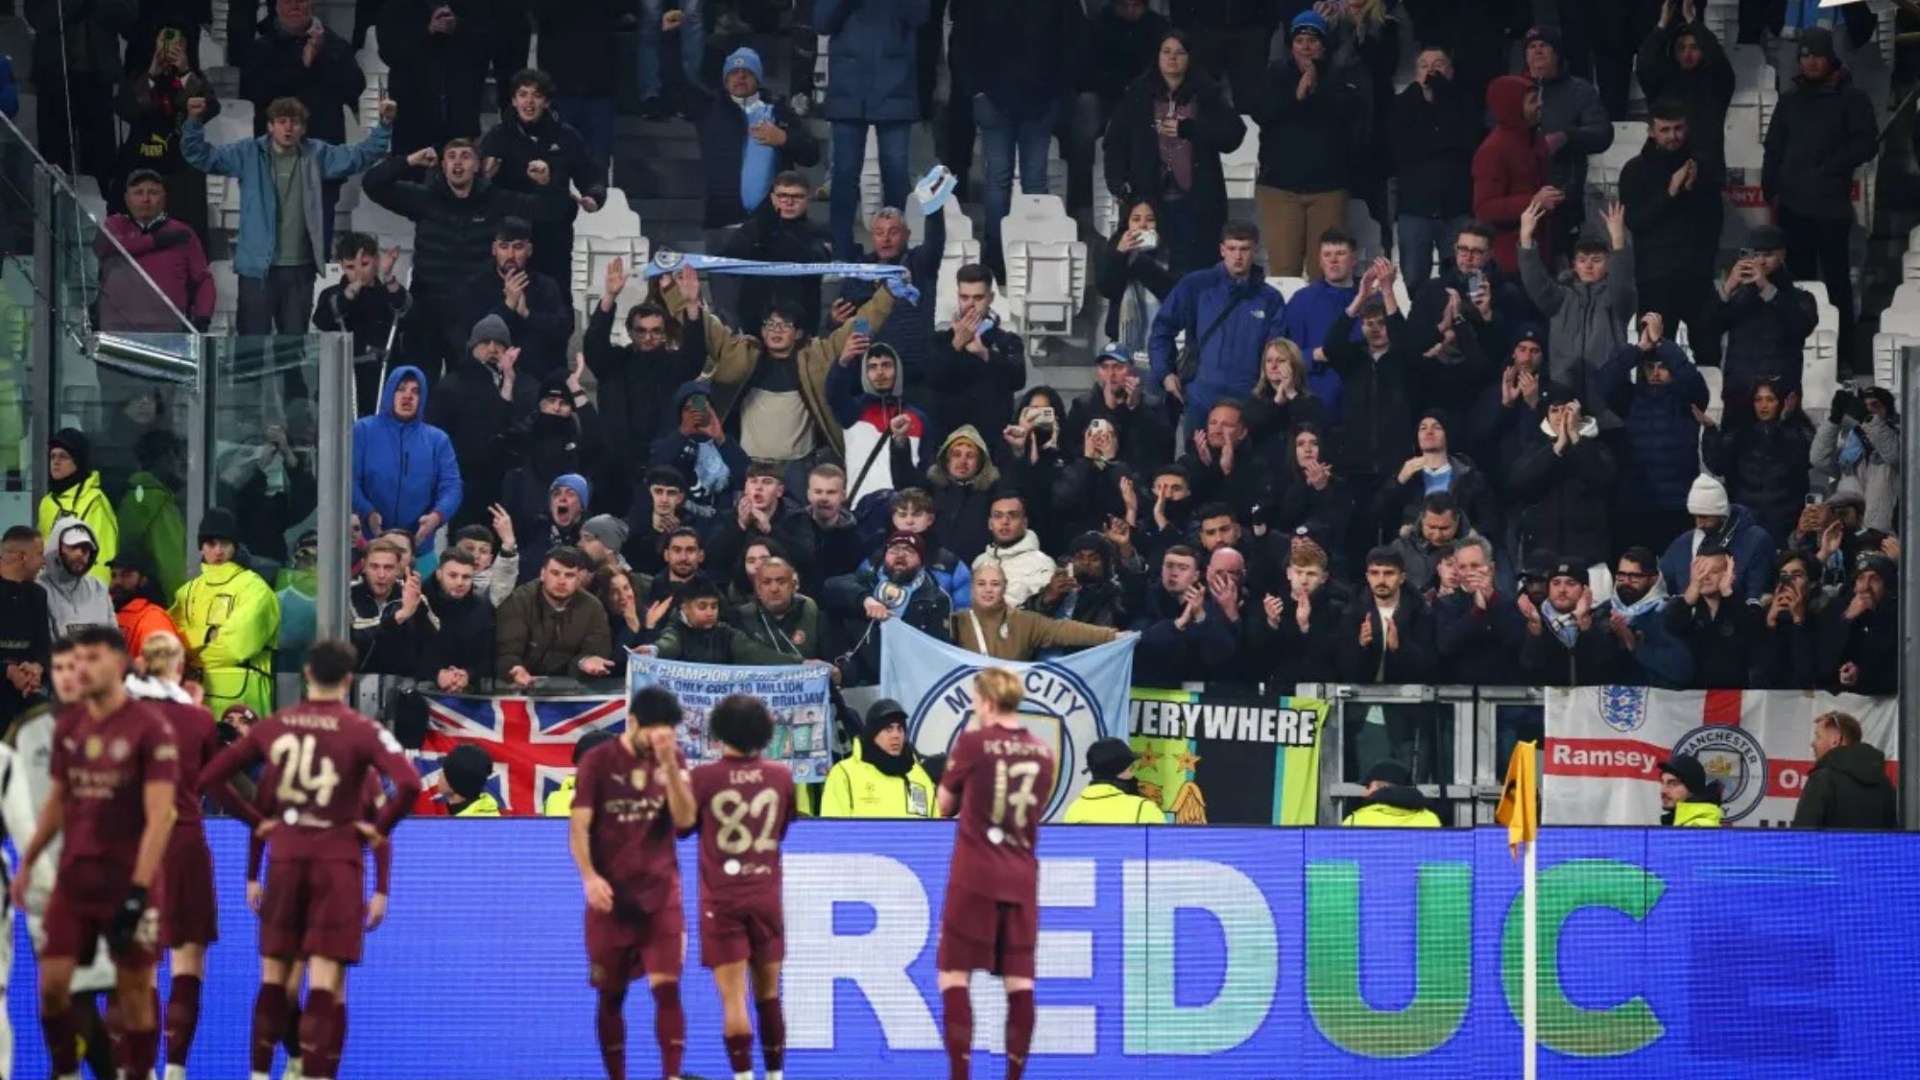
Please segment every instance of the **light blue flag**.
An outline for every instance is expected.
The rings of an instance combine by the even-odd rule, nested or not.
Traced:
[[[973,717],[973,676],[985,666],[1003,667],[1020,674],[1027,696],[1020,709],[1026,727],[1054,747],[1059,760],[1058,779],[1047,805],[1046,820],[1058,819],[1084,786],[1083,764],[1087,747],[1101,736],[1127,738],[1134,641],[1131,636],[1049,661],[1026,663],[1000,661],[944,643],[894,619],[881,623],[881,695],[899,701],[908,713],[908,737],[922,755],[945,754]]]

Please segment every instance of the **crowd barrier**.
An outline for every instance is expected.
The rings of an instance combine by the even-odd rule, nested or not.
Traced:
[[[1034,1080],[1081,1078],[1510,1079],[1521,1075],[1521,873],[1500,830],[1207,829],[1052,826],[1044,830]],[[1539,845],[1541,1076],[1777,1080],[1920,1075],[1920,956],[1888,944],[1920,934],[1920,840],[1900,835],[1548,828]],[[396,833],[391,912],[347,980],[351,1035],[340,1080],[581,1080],[601,1076],[583,948],[581,891],[560,821],[415,820]],[[934,958],[953,830],[946,822],[800,822],[786,844],[788,1076],[884,1080],[945,1074]],[[243,1076],[257,965],[254,920],[242,897],[245,831],[233,821],[209,822],[224,939],[211,950],[193,1074]],[[686,980],[689,1074],[725,1076],[716,999],[692,938]],[[21,1076],[48,1075],[35,1014],[31,952],[20,933],[10,1002]],[[975,985],[980,1075],[1000,1075],[999,987],[981,975]],[[657,1075],[645,992],[629,997],[631,1075]],[[680,848],[690,926],[695,924],[694,846]]]

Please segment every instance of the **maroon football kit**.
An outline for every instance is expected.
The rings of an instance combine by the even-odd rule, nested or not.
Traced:
[[[207,709],[187,703],[161,700],[148,702],[164,716],[173,734],[179,757],[175,805],[176,816],[155,891],[156,905],[160,914],[160,941],[166,949],[188,944],[207,945],[217,941],[217,917],[211,856],[205,835],[199,781],[200,770],[220,751],[214,718]]]
[[[579,762],[574,806],[592,810],[589,841],[592,866],[611,885],[614,901],[611,913],[587,908],[585,933],[592,985],[603,989],[626,985],[648,973],[678,976],[684,964],[685,922],[674,827],[663,769],[683,767],[678,759],[663,765],[650,754],[636,756],[623,735],[594,748]]]
[[[747,960],[757,967],[783,960],[785,951],[780,847],[795,814],[794,784],[787,766],[759,758],[725,757],[692,770],[690,784],[699,816],[700,935],[702,964],[709,968]]]
[[[940,971],[986,970],[1001,976],[1033,977],[1037,937],[1038,825],[1053,788],[1057,765],[1051,748],[1025,729],[989,727],[965,732],[955,741],[941,784],[959,799],[955,840],[943,913],[937,966]]]

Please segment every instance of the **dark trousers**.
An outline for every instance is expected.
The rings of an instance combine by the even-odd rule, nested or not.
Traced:
[[[554,100],[555,113],[579,132],[585,142],[597,168],[603,179],[610,166],[614,139],[615,99],[611,97],[577,97],[561,95]]]
[[[1737,44],[1764,44],[1764,32],[1770,32],[1778,36],[1784,26],[1784,0],[1739,0]]]
[[[270,267],[265,279],[240,276],[236,315],[236,333],[242,336],[278,334],[291,335],[308,333],[313,306],[316,271],[311,265]]]
[[[500,110],[504,114],[510,110],[512,94],[511,80],[515,74],[529,66],[529,50],[531,46],[532,27],[524,0],[495,0],[492,39],[491,64]]]
[[[1850,272],[1850,239],[1853,222],[1851,217],[1842,220],[1806,217],[1783,208],[1779,212],[1780,225],[1787,237],[1786,265],[1795,280],[1820,280],[1825,284],[1830,302],[1838,309],[1839,321],[1838,344],[1838,367],[1843,375],[1851,368],[1855,320]]]
[[[1678,326],[1684,322],[1688,332],[1688,343],[1697,365],[1719,367],[1721,355],[1717,317],[1719,297],[1710,275],[1675,275],[1639,280],[1637,287],[1642,313],[1660,313],[1664,326],[1664,336],[1670,340],[1676,339]]]
[[[354,9],[354,24],[351,40],[352,47],[357,51],[365,47],[368,30],[376,25],[384,0],[355,0]]]
[[[60,84],[50,73],[46,79],[36,77],[37,95],[38,146],[45,160],[75,176],[87,175],[96,179],[103,195],[110,189],[116,165],[116,133],[112,108],[115,87],[110,81],[87,74],[76,74],[65,82],[65,94]]]

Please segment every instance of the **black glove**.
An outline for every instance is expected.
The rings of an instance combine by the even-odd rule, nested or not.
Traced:
[[[162,229],[153,235],[153,241],[155,249],[162,250],[182,245],[188,242],[190,234],[187,230]]]
[[[1854,398],[1853,390],[1845,387],[1836,389],[1829,407],[1829,416],[1837,420],[1847,415],[1851,402]]]
[[[1869,416],[1864,399],[1856,393],[1849,392],[1847,404],[1847,415],[1851,416],[1856,422],[1864,424]]]
[[[132,885],[115,913],[108,935],[108,942],[113,952],[126,952],[133,946],[149,906],[149,890],[146,886]]]

